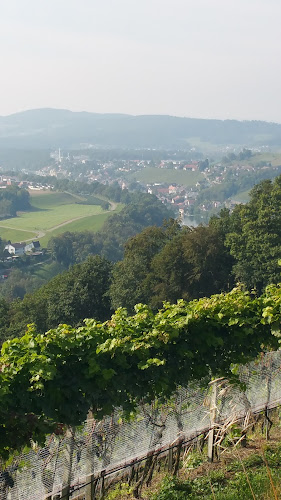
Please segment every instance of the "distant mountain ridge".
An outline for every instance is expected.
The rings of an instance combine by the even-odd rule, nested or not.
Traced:
[[[243,121],[187,118],[164,115],[141,115],[137,116],[124,114],[104,114],[85,112],[74,112],[62,109],[45,108],[25,111],[0,118],[0,148],[29,148],[33,149],[44,148],[78,148],[82,144],[90,144],[100,147],[150,148],[187,148],[193,145],[194,137],[200,141],[216,145],[235,145],[258,146],[265,145],[281,147],[281,124],[259,121]]]

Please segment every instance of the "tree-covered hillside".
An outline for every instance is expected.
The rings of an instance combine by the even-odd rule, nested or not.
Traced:
[[[5,297],[16,297],[20,282],[11,276],[1,288],[5,292],[1,304],[3,314],[0,320],[1,339],[21,335],[27,323],[35,323],[41,333],[63,322],[77,327],[86,316],[102,320],[109,319],[113,310],[123,306],[132,314],[136,303],[145,303],[156,312],[166,300],[175,304],[178,299],[193,300],[230,290],[238,281],[247,289],[260,295],[268,284],[280,281],[281,220],[281,176],[272,181],[264,181],[253,189],[249,203],[237,206],[232,213],[225,209],[217,216],[212,218],[209,225],[192,228],[181,226],[173,219],[168,220],[165,206],[151,195],[140,195],[139,203],[127,205],[122,211],[109,219],[99,233],[65,233],[51,240],[50,248],[54,261],[68,269],[35,292],[26,295],[23,300],[6,301]],[[16,287],[13,292],[9,285]]]
[[[71,148],[77,147],[82,143],[87,143],[109,147],[160,147],[164,148],[179,147],[187,147],[195,139],[213,144],[235,144],[252,146],[264,144],[281,146],[281,125],[259,121],[211,120],[198,119],[159,115],[136,116],[117,114],[101,114],[51,109],[36,109],[0,118],[1,131],[0,138],[0,148],[19,148],[26,149],[66,147]]]

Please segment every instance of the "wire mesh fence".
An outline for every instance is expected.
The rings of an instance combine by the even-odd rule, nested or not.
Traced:
[[[260,359],[240,368],[239,379],[245,387],[245,392],[241,387],[230,385],[225,381],[220,384],[216,392],[216,400],[212,400],[211,388],[207,380],[197,384],[191,384],[186,388],[180,388],[171,400],[164,405],[160,405],[157,401],[150,405],[141,405],[132,419],[125,421],[120,410],[116,410],[113,415],[100,421],[88,419],[82,427],[68,429],[64,436],[49,435],[44,448],[34,447],[29,453],[16,457],[5,471],[0,472],[0,500],[40,500],[66,498],[75,498],[88,499],[89,483],[94,489],[95,479],[115,474],[153,454],[161,454],[179,442],[187,442],[210,429],[214,424],[212,414],[215,405],[215,422],[222,423],[232,418],[243,418],[248,412],[255,413],[278,406],[281,402],[281,351],[266,354]]]

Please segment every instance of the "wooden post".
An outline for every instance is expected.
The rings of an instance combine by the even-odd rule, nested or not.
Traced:
[[[130,486],[134,480],[136,473],[134,465],[133,465],[130,470],[129,478],[128,483]]]
[[[101,498],[104,498],[105,490],[105,472],[107,471],[103,470],[101,472]]]
[[[173,474],[176,475],[178,472],[179,467],[180,463],[180,456],[182,448],[183,439],[181,438],[177,447],[177,449],[175,463]]]
[[[270,440],[270,431],[273,424],[273,423],[269,416],[269,411],[267,407],[265,410],[265,420],[264,424],[265,430],[265,434],[266,440]]]
[[[94,474],[89,474],[86,478],[85,496],[85,500],[93,500],[94,496],[95,488]]]
[[[168,472],[172,472],[173,464],[173,448],[171,448],[173,447],[169,448],[168,455]]]
[[[214,456],[214,443],[215,427],[214,429],[216,418],[217,410],[216,406],[217,394],[217,380],[215,380],[210,383],[211,387],[210,409],[210,428],[208,440],[208,460],[209,462],[213,462]]]
[[[69,500],[70,496],[70,488],[71,482],[72,466],[74,446],[74,432],[75,431],[70,428],[69,428],[66,433],[66,437],[68,438],[68,441],[65,448],[65,461],[63,477],[63,482],[62,495],[61,495],[64,500]]]
[[[87,474],[86,479],[85,496],[85,500],[93,500],[96,488],[96,482],[94,476],[94,458],[92,446],[92,438],[93,436],[91,431],[91,427],[93,424],[93,413],[91,409],[88,411],[87,418],[88,427],[87,431],[91,434],[87,439],[86,450],[86,468]]]

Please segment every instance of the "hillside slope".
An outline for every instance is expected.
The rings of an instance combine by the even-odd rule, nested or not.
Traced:
[[[33,148],[78,147],[83,142],[105,147],[160,147],[164,148],[177,147],[187,147],[198,141],[219,145],[234,144],[252,146],[265,144],[273,146],[281,146],[281,124],[258,121],[212,120],[177,117],[165,115],[150,115],[136,116],[121,114],[100,114],[84,112],[72,112],[68,110],[46,109],[36,109],[22,112],[4,117],[0,117],[0,148]]]

